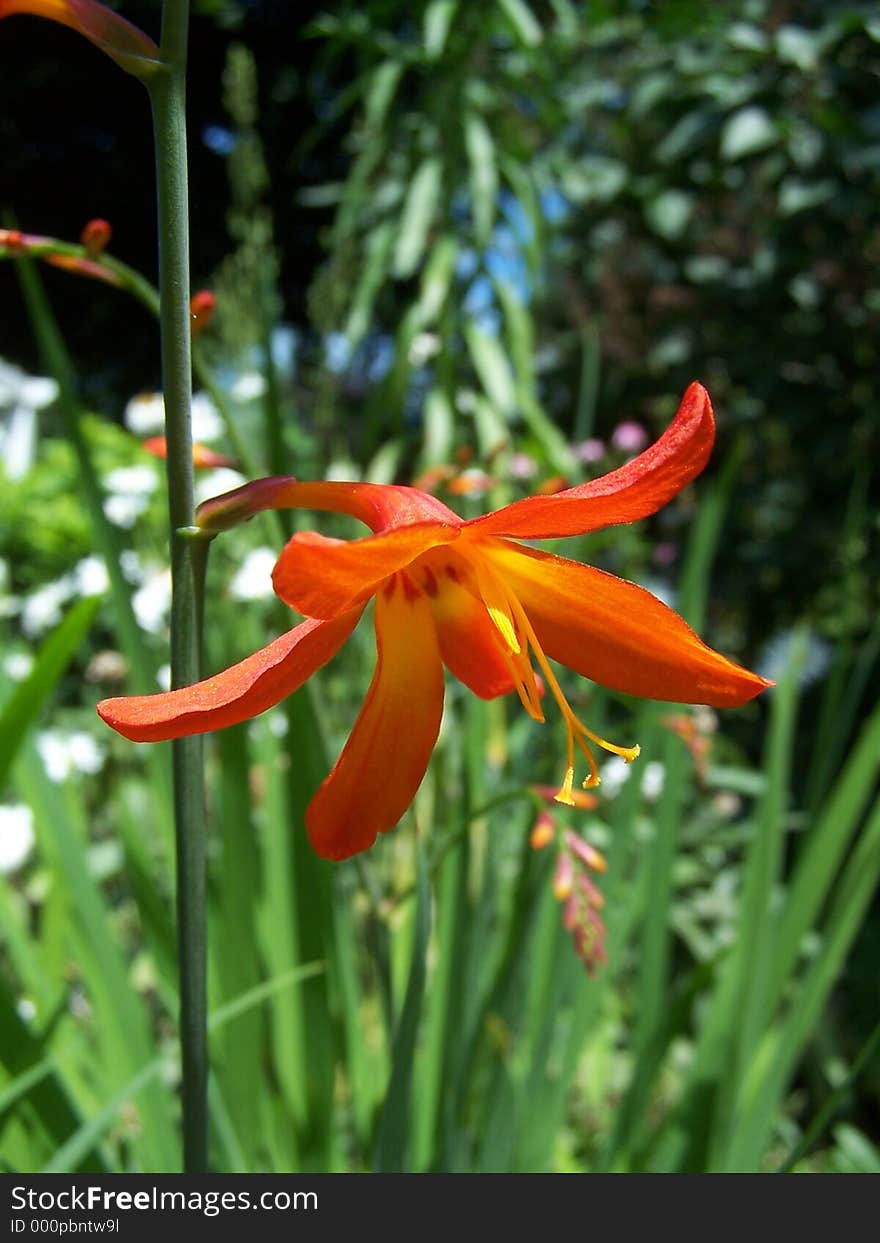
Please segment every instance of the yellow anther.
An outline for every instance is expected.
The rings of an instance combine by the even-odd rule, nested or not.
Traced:
[[[626,747],[611,743],[583,725],[571,708],[543,651],[525,612],[516,596],[483,558],[477,555],[467,558],[475,573],[481,598],[507,649],[504,654],[520,699],[527,712],[536,720],[543,721],[535,675],[529,658],[530,648],[565,721],[567,737],[567,760],[565,778],[554,799],[561,804],[575,806],[573,791],[575,743],[587,761],[589,772],[582,785],[585,790],[599,786],[601,780],[595,758],[587,740],[630,763],[640,755],[639,745]]]

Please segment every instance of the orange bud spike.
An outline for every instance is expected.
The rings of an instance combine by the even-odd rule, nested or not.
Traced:
[[[210,290],[200,290],[193,295],[190,305],[191,321],[191,333],[193,338],[197,337],[209,325],[217,306],[216,296]]]
[[[87,222],[82,231],[80,238],[82,245],[86,248],[89,258],[96,259],[106,248],[112,236],[112,227],[106,219],[96,218]]]

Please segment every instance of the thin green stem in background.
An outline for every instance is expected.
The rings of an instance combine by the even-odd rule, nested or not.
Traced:
[[[189,0],[166,0],[163,6],[161,51],[164,70],[149,81],[156,149],[159,248],[160,327],[166,427],[172,586],[171,633],[171,674],[174,688],[191,684],[200,678],[202,599],[205,549],[186,535],[194,520],[194,497],[191,422],[191,378],[185,90]],[[202,738],[197,736],[178,739],[173,742],[174,807],[176,836],[184,1168],[188,1174],[207,1170],[207,1031],[205,870],[205,806]]]

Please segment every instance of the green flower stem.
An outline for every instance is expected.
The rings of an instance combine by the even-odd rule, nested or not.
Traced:
[[[194,489],[192,451],[187,169],[185,99],[189,0],[164,0],[161,48],[163,67],[148,83],[153,115],[156,153],[159,249],[160,328],[166,427],[172,586],[171,633],[172,686],[177,688],[200,680],[200,632],[206,547],[190,535],[194,517]],[[179,739],[172,744],[176,846],[184,1171],[196,1173],[207,1171],[207,1015],[206,990],[205,815],[203,740],[198,736]]]

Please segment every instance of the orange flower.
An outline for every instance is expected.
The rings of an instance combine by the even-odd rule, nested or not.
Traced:
[[[193,443],[192,448],[193,465],[196,469],[219,468],[237,468],[237,462],[232,458],[219,453],[200,443]],[[142,448],[153,456],[163,460],[167,459],[167,442],[165,436],[155,436],[142,442]]]
[[[466,523],[437,499],[411,487],[335,482],[300,482],[284,476],[258,480],[201,505],[196,522],[208,536],[270,508],[307,508],[344,513],[364,521],[374,534],[349,542],[299,531],[281,552],[272,577],[276,594],[308,619],[239,664],[190,687],[156,695],[110,699],[97,706],[104,720],[131,741],[154,741],[214,730],[255,716],[291,693],[333,657],[351,633],[368,601],[374,597],[378,663],[364,705],[338,761],[306,809],[306,827],[317,852],[340,860],[367,848],[402,817],[421,783],[440,728],[444,688],[443,665],[479,696],[489,699],[516,689],[525,710],[538,721],[544,720],[533,658],[566,724],[567,752],[557,801],[572,804],[577,749],[588,767],[585,788],[599,783],[590,742],[632,761],[639,748],[618,746],[598,737],[578,719],[562,692],[548,657],[614,690],[662,700],[736,707],[770,684],[706,646],[678,615],[643,589],[599,570],[513,542],[576,535],[649,516],[669,501],[702,470],[711,452],[715,429],[709,397],[700,384],[691,384],[668,431],[639,457],[601,478],[550,496],[531,497]]]
[[[26,14],[46,18],[75,29],[113,59],[124,69],[141,78],[149,76],[160,63],[159,49],[149,36],[108,7],[93,0],[0,0],[0,19],[16,14]]]

